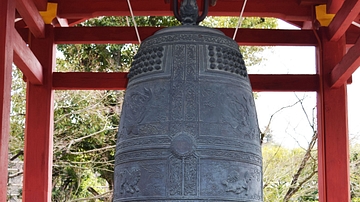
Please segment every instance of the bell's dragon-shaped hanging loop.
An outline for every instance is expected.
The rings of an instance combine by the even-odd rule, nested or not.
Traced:
[[[180,10],[178,7],[178,1],[176,0],[173,3],[173,8],[174,16],[184,25],[197,25],[202,21],[204,20],[208,12],[209,4],[209,0],[204,0],[203,7],[203,11],[200,17],[199,15],[199,11],[198,7],[197,2],[196,0],[181,0]]]

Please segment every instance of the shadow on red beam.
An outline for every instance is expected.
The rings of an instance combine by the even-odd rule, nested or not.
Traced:
[[[58,90],[125,90],[128,82],[127,76],[126,72],[103,73],[97,72],[53,72],[53,89]],[[264,75],[252,74],[254,75],[249,75],[253,90],[257,92],[262,91],[283,92],[306,91],[317,91],[319,87],[319,80],[318,75],[313,74],[309,75],[289,75],[285,74],[281,75]]]

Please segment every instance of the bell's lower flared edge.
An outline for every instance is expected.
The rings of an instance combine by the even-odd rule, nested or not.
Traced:
[[[259,130],[253,96],[245,65],[237,43],[217,30],[196,26],[181,26],[160,30],[142,43],[134,59],[128,75],[129,81],[125,96],[118,133],[115,160],[114,201],[151,201],[164,202],[237,201],[258,202],[263,201],[262,186],[262,162]]]

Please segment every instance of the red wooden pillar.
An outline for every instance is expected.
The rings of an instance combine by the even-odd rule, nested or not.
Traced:
[[[43,66],[43,85],[35,85],[28,82],[27,84],[26,127],[25,137],[24,160],[23,201],[36,202],[44,202],[51,201],[52,181],[53,127],[53,101],[52,78],[52,73],[55,66],[55,47],[54,42],[53,27],[47,25],[46,30],[46,37],[43,39],[37,39],[32,36],[30,44],[32,50]]]
[[[0,70],[0,201],[6,201],[7,194],[8,168],[8,148],[10,128],[10,112],[11,90],[11,76],[13,56],[12,37],[12,32],[14,31],[15,9],[15,1],[11,0],[1,0],[0,3]]]
[[[319,196],[321,202],[350,202],[350,197],[349,161],[348,132],[347,103],[347,93],[346,84],[334,89],[330,88],[330,72],[341,59],[345,53],[345,36],[336,42],[329,42],[324,31],[320,29],[321,47],[317,47],[317,60],[318,58],[317,72],[320,76],[320,88],[318,94],[317,104],[318,112],[318,142]]]

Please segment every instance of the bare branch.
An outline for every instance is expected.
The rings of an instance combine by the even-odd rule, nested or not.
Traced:
[[[71,152],[70,151],[70,147],[71,149],[72,144],[82,141],[82,140],[93,136],[101,133],[108,130],[113,130],[118,128],[110,128],[106,126],[103,129],[91,134],[75,139],[71,140],[68,146],[67,147],[67,152],[69,153],[73,153]]]
[[[96,149],[84,151],[85,152],[67,152],[70,154],[76,155],[80,155],[89,153],[96,152],[104,150],[111,149],[116,147],[116,145],[112,145],[110,146],[104,147]]]
[[[305,115],[310,127],[314,130],[313,131],[315,130],[314,125],[315,122],[314,121],[315,118],[313,113],[312,121],[310,121],[309,117],[304,107],[303,102],[303,101],[305,98],[300,99],[295,92],[296,99],[297,98],[300,103],[301,109],[302,107],[303,112]]]
[[[10,175],[9,173],[8,178],[14,178],[19,176],[23,174],[23,171],[22,171],[15,173]]]
[[[302,160],[296,172],[293,176],[292,180],[290,184],[290,187],[284,197],[284,202],[289,201],[292,196],[302,187],[302,185],[312,178],[313,175],[317,172],[315,167],[312,168],[312,172],[302,181],[299,184],[299,178],[300,176],[303,172],[308,163],[309,159],[313,159],[311,153],[317,141],[317,133],[315,129],[314,122],[315,121],[310,121],[308,114],[307,114],[302,101],[305,98],[301,99],[295,94],[295,95],[300,103],[303,111],[308,121],[309,125],[312,129],[313,130],[313,134]]]
[[[88,201],[96,199],[109,198],[111,197],[112,191],[111,191],[104,193],[93,197],[85,198],[71,200],[71,202],[86,201]]]
[[[21,155],[25,154],[24,153],[22,149],[21,152],[20,150],[17,154],[10,158],[10,161],[13,161],[14,160]]]
[[[276,111],[270,116],[267,126],[266,126],[264,131],[259,134],[261,134],[260,143],[262,146],[263,140],[268,132],[269,134],[270,132],[270,127],[272,120],[276,114],[280,112],[285,109],[290,108],[294,106],[299,103],[301,103],[302,100],[299,100],[294,103],[290,105],[282,107]]]

